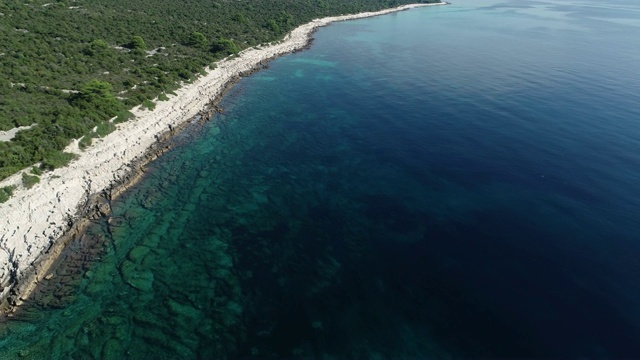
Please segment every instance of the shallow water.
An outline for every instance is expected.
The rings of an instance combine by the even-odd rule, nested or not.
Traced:
[[[143,180],[115,203],[111,222],[99,221],[66,252],[67,260],[15,320],[0,324],[0,350],[6,357],[61,358],[230,358],[250,356],[384,358],[491,356],[631,357],[640,355],[640,264],[640,186],[640,79],[637,62],[640,57],[640,6],[629,0],[606,5],[593,1],[462,1],[449,6],[425,8],[380,17],[334,24],[319,31],[311,50],[275,60],[270,68],[239,82],[221,104],[226,113],[203,125],[194,124],[174,139],[175,148],[150,166]]]

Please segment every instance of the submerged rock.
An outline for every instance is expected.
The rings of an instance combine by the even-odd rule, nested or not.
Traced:
[[[131,286],[141,291],[147,292],[152,290],[153,286],[154,276],[152,272],[148,270],[144,270],[138,269],[136,264],[129,260],[124,260],[121,264],[119,268],[122,277],[124,281]]]
[[[151,250],[149,247],[145,246],[137,246],[130,250],[127,256],[128,259],[137,264],[141,264],[144,258],[148,255]]]
[[[120,359],[124,358],[124,355],[122,347],[119,341],[115,339],[110,339],[105,342],[102,348],[101,359]]]
[[[197,323],[202,316],[201,312],[197,309],[189,305],[183,304],[169,298],[166,302],[167,307],[171,314],[177,317],[186,318],[194,325]]]
[[[151,291],[153,288],[154,274],[150,271],[137,272],[132,278],[126,280],[128,284],[137,289],[146,292]]]

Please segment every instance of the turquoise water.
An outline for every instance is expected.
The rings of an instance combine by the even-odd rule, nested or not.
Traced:
[[[0,323],[0,352],[7,358],[236,358],[240,357],[377,358],[475,357],[479,356],[640,357],[640,234],[640,75],[640,6],[634,2],[461,0],[454,4],[335,24],[319,31],[311,50],[277,59],[268,69],[239,82],[221,104],[226,112],[206,124],[193,124],[174,139],[175,148],[151,164],[143,180],[113,204],[113,218],[100,220],[69,248],[61,265],[14,321]]]

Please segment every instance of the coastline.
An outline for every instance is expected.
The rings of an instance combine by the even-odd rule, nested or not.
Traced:
[[[118,130],[97,141],[83,153],[78,150],[76,140],[66,150],[77,153],[79,157],[66,167],[43,174],[40,182],[30,189],[21,188],[21,172],[0,182],[0,187],[17,184],[16,192],[7,202],[0,204],[0,261],[0,314],[12,312],[27,299],[39,282],[46,277],[50,268],[66,245],[92,220],[107,215],[110,211],[110,201],[126,190],[142,176],[145,164],[155,159],[169,148],[165,141],[218,99],[240,78],[263,68],[267,62],[282,55],[301,50],[309,45],[314,31],[333,22],[376,16],[423,6],[447,5],[446,1],[432,4],[411,4],[380,11],[330,17],[314,20],[295,29],[277,44],[244,50],[238,56],[218,62],[215,69],[207,69],[207,74],[184,86],[166,101],[158,102],[154,111],[137,109],[131,110],[137,118],[118,125]]]

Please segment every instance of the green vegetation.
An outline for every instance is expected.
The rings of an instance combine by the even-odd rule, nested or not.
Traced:
[[[79,139],[78,145],[81,150],[84,150],[90,146],[91,146],[93,138],[92,134],[91,134],[83,136],[80,140]]]
[[[13,192],[15,188],[15,186],[8,186],[0,188],[0,203],[3,203],[7,201],[13,194]]]
[[[67,165],[73,160],[77,157],[77,155],[60,151],[54,151],[49,154],[42,160],[41,167],[44,170],[48,170],[50,171]]]
[[[114,121],[110,121],[101,123],[95,127],[95,130],[86,135],[82,137],[78,143],[79,148],[83,150],[90,146],[94,138],[102,138],[106,136],[116,130],[116,124],[127,120],[127,117],[123,117],[117,116]],[[126,113],[122,115],[122,116],[126,116]],[[127,112],[128,114],[133,115],[131,113]]]
[[[221,38],[215,42],[212,47],[212,51],[215,52],[222,53],[228,55],[236,54],[240,51],[238,47],[233,40],[222,38]]]
[[[0,180],[38,162],[42,162],[44,169],[58,167],[72,159],[70,154],[64,155],[62,151],[72,139],[83,138],[82,143],[88,147],[92,137],[103,136],[93,131],[98,126],[101,134],[111,129],[106,123],[115,116],[118,123],[128,116],[119,116],[131,108],[173,92],[185,81],[191,81],[208,65],[245,48],[278,40],[294,27],[316,18],[332,15],[377,10],[412,2],[405,0],[223,0],[216,1],[192,0],[186,2],[163,0],[138,0],[133,4],[127,0],[55,0],[2,0],[0,6],[0,130],[35,124],[32,128],[19,132],[13,140],[0,143]]]
[[[129,49],[143,51],[147,50],[147,46],[142,37],[140,36],[133,36],[131,41],[128,45]]]
[[[156,105],[155,103],[150,100],[145,100],[142,105],[146,108],[150,110],[154,110]]]
[[[95,134],[99,137],[101,138],[106,136],[112,132],[116,130],[116,126],[112,123],[110,122],[106,122],[100,124],[96,127]]]
[[[276,33],[279,32],[280,27],[279,26],[275,20],[271,19],[270,21],[269,19],[266,26],[272,31]]]
[[[89,55],[90,56],[101,56],[108,52],[110,47],[109,48],[109,44],[105,41],[100,39],[96,39],[87,45],[87,46],[84,50],[85,54]]]
[[[23,186],[27,188],[28,189],[32,187],[40,181],[39,177],[34,175],[30,175],[26,173],[22,173],[22,180]]]
[[[187,44],[201,49],[206,49],[208,45],[208,41],[205,35],[199,32],[193,32],[190,36],[190,38]]]
[[[96,116],[101,119],[111,118],[120,112],[125,110],[123,104],[116,98],[110,83],[97,80],[92,80],[83,87],[81,91],[70,99],[71,104],[79,109],[87,110],[86,116]]]
[[[124,122],[134,118],[135,116],[129,111],[120,111],[116,116],[116,117],[113,122],[115,124]]]

